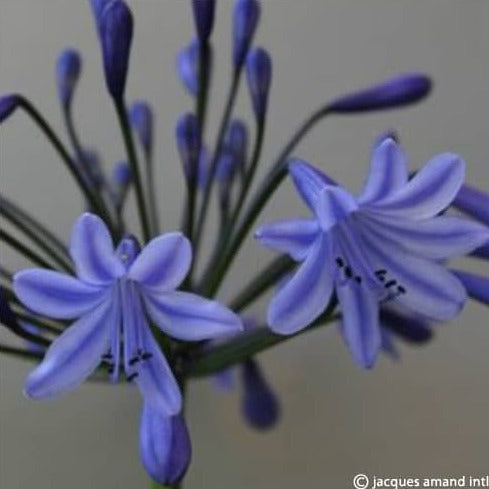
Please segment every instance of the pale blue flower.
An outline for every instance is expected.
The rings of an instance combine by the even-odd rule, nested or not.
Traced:
[[[241,321],[233,312],[216,302],[202,298],[194,294],[175,290],[182,282],[189,270],[192,254],[189,241],[179,232],[164,234],[150,241],[141,251],[134,238],[123,238],[115,251],[109,232],[101,219],[94,215],[86,213],[77,220],[72,233],[70,251],[76,270],[77,278],[50,270],[31,269],[18,272],[14,278],[14,290],[20,300],[30,309],[45,316],[60,319],[78,318],[49,348],[43,361],[28,377],[24,386],[27,396],[38,399],[51,398],[79,386],[103,360],[109,364],[113,381],[117,380],[122,368],[129,380],[135,380],[148,406],[162,416],[176,415],[181,409],[181,393],[172,371],[154,338],[148,323],[149,319],[165,333],[180,340],[195,341],[212,338],[241,329]]]
[[[466,292],[460,281],[438,261],[467,253],[489,240],[488,227],[458,217],[438,216],[455,198],[464,180],[465,164],[459,157],[449,153],[436,156],[409,180],[405,154],[397,143],[389,137],[374,149],[370,171],[362,192],[357,198],[335,184],[324,174],[301,160],[291,161],[289,172],[300,195],[313,213],[314,218],[279,221],[262,227],[255,235],[264,245],[289,255],[300,263],[297,273],[275,294],[268,308],[268,323],[272,330],[281,334],[292,334],[306,327],[323,313],[335,293],[343,314],[342,332],[356,362],[366,368],[373,366],[381,345],[379,322],[379,303],[388,301],[433,320],[448,321],[460,312],[466,299]]]

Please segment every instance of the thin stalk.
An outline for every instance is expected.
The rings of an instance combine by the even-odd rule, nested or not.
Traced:
[[[151,220],[151,224],[154,234],[159,234],[160,228],[160,221],[157,207],[156,198],[155,183],[154,174],[153,153],[151,148],[149,151],[144,151],[144,155],[146,164],[146,173],[147,181],[146,185],[148,192],[148,201]]]
[[[9,324],[1,323],[14,334],[20,337],[29,342],[40,346],[47,347],[52,343],[49,340],[39,335],[29,332],[19,325],[21,324],[15,323]]]
[[[28,323],[45,330],[51,333],[58,335],[62,333],[65,329],[63,325],[54,323],[53,321],[45,320],[30,314],[19,312],[14,309],[13,311],[15,314],[18,320]]]
[[[43,353],[15,347],[3,344],[0,344],[0,353],[2,353],[31,360],[39,360],[43,358]]]
[[[53,266],[41,256],[32,250],[27,247],[16,238],[3,229],[0,229],[0,239],[4,241],[14,250],[23,255],[35,263],[43,268],[51,269]]]
[[[65,147],[48,123],[31,102],[21,96],[19,106],[23,108],[43,132],[60,156],[79,187],[86,198],[92,205],[106,222],[110,226],[110,216],[100,195],[92,190],[84,180],[80,172],[78,171]]]
[[[127,154],[128,160],[130,164],[135,187],[138,210],[142,228],[144,240],[149,241],[151,237],[150,223],[149,223],[140,171],[138,161],[131,130],[128,119],[125,104],[122,102],[115,102],[115,106],[122,134]]]

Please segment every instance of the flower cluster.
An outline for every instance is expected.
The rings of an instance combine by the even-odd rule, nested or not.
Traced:
[[[406,156],[394,133],[382,137],[374,144],[369,174],[359,195],[354,196],[323,171],[291,155],[305,134],[324,117],[397,108],[423,101],[433,87],[425,74],[409,73],[323,104],[301,125],[255,188],[255,175],[264,141],[273,68],[270,53],[253,45],[262,9],[258,0],[234,0],[230,90],[214,147],[206,141],[207,104],[214,59],[211,41],[216,8],[215,0],[191,1],[197,37],[177,55],[177,73],[195,108],[179,116],[174,133],[186,186],[185,206],[180,231],[161,233],[154,170],[154,108],[142,98],[126,107],[125,92],[134,27],[133,15],[124,0],[90,0],[101,50],[106,86],[119,121],[125,153],[108,176],[97,151],[81,146],[71,110],[82,69],[82,57],[74,48],[60,54],[55,70],[59,101],[71,148],[67,148],[37,108],[25,96],[14,93],[0,97],[0,124],[20,109],[32,118],[55,149],[84,196],[85,211],[75,223],[68,246],[19,205],[2,195],[0,205],[7,227],[0,229],[1,241],[39,267],[13,272],[0,265],[0,323],[24,340],[22,347],[0,344],[3,353],[41,361],[25,380],[24,393],[34,399],[54,398],[95,377],[115,384],[121,377],[137,385],[143,399],[139,443],[141,459],[148,474],[159,483],[176,487],[184,476],[191,458],[191,443],[183,412],[185,386],[191,377],[212,375],[219,386],[234,387],[236,371],[241,376],[241,410],[249,425],[260,430],[274,426],[282,408],[255,355],[301,331],[340,320],[340,331],[357,366],[372,368],[381,350],[396,358],[399,354],[392,335],[418,345],[432,339],[434,323],[451,320],[460,313],[468,296],[489,305],[489,278],[450,267],[450,258],[469,254],[476,259],[489,259],[489,195],[464,183],[466,166],[461,157],[451,153],[439,154],[414,173],[409,173]],[[250,280],[226,306],[214,299],[242,244],[252,229],[260,243],[281,255]],[[312,216],[283,220],[254,227],[264,207],[288,174]],[[203,267],[197,267],[213,189],[218,192],[219,224],[214,248]],[[232,111],[244,72],[253,114],[254,131]],[[264,323],[240,314],[271,287],[276,287]],[[127,194],[134,190],[142,236],[137,238],[125,215]]]

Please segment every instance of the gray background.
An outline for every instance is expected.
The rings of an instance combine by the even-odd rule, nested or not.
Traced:
[[[488,473],[489,410],[487,309],[471,302],[458,320],[438,328],[435,342],[421,349],[402,347],[402,360],[398,365],[383,357],[374,372],[357,371],[334,328],[319,330],[260,356],[284,409],[280,426],[265,435],[248,430],[240,418],[237,394],[218,394],[209,380],[190,385],[188,415],[195,453],[186,488],[347,488],[357,472],[387,476],[440,476]],[[418,70],[431,72],[438,84],[428,103],[411,109],[369,116],[334,118],[318,126],[296,152],[355,189],[361,185],[372,140],[385,129],[397,128],[415,168],[435,153],[449,150],[462,154],[468,163],[468,181],[489,189],[489,74],[487,50],[489,43],[489,2],[482,0],[327,0],[265,0],[257,40],[274,54],[274,78],[262,168],[266,167],[300,121],[315,107],[336,95],[403,71]],[[139,398],[134,389],[87,385],[61,399],[41,404],[26,400],[21,394],[22,380],[32,365],[13,359],[1,358],[0,443],[0,487],[5,488],[147,488],[147,479],[138,461],[137,442]],[[0,93],[15,90],[29,95],[58,130],[62,131],[53,78],[53,66],[59,49],[74,45],[83,53],[85,66],[74,109],[84,143],[101,148],[107,163],[124,157],[112,107],[105,91],[97,42],[87,2],[59,0],[0,0]],[[128,100],[143,97],[151,101],[157,111],[157,183],[161,190],[159,204],[166,230],[178,226],[183,186],[173,136],[175,117],[193,106],[174,75],[174,55],[193,33],[188,1],[132,0],[136,26],[127,94]],[[1,190],[66,237],[82,206],[80,197],[56,155],[30,121],[20,112],[0,128]],[[229,80],[230,2],[221,1],[217,8],[215,81],[212,97],[212,128],[218,122]],[[221,294],[225,300],[272,256],[249,240]],[[266,219],[306,213],[288,182],[267,208]],[[3,246],[1,260],[16,269],[24,264]],[[244,89],[237,108],[241,116],[250,117],[249,101]],[[466,263],[471,268],[488,271],[487,264]],[[266,304],[262,302],[252,310],[262,315]]]

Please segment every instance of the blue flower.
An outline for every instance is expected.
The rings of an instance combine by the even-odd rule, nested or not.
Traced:
[[[56,75],[58,90],[58,95],[61,101],[64,106],[69,106],[71,102],[75,87],[79,78],[81,70],[81,58],[78,52],[72,49],[68,49],[63,51],[58,58],[56,66]]]
[[[279,221],[263,227],[255,235],[266,246],[288,254],[300,263],[297,273],[275,294],[268,308],[268,323],[272,330],[281,334],[292,334],[306,327],[324,311],[335,292],[343,314],[342,327],[344,338],[357,364],[365,368],[373,366],[381,344],[379,321],[379,303],[389,301],[433,320],[449,320],[458,314],[466,299],[466,292],[460,281],[436,261],[469,252],[489,240],[489,230],[484,226],[458,217],[438,216],[455,198],[463,182],[465,170],[464,162],[454,154],[442,154],[434,157],[413,177],[409,180],[405,155],[397,143],[388,138],[374,149],[370,171],[362,192],[357,198],[332,182],[325,174],[300,160],[291,161],[289,172],[300,195],[314,214],[314,218]]]
[[[191,460],[191,445],[188,431],[182,415],[164,416],[153,410],[146,402],[142,411],[140,429],[140,456],[145,468],[152,478],[161,484],[168,485],[177,484],[184,476]]]
[[[476,274],[460,270],[453,270],[453,272],[459,279],[463,284],[466,289],[469,296],[474,299],[484,304],[489,305],[489,278]]]
[[[27,377],[24,390],[29,397],[38,399],[51,398],[76,387],[88,377],[103,360],[109,364],[113,382],[119,378],[119,370],[123,368],[128,380],[135,380],[147,404],[160,415],[170,416],[179,413],[181,406],[181,393],[169,365],[153,337],[148,322],[148,317],[165,333],[180,340],[193,341],[211,338],[241,329],[240,318],[220,304],[186,292],[175,291],[189,271],[192,253],[189,241],[180,233],[168,233],[153,239],[140,251],[134,238],[124,238],[115,251],[109,233],[104,223],[97,216],[86,213],[76,221],[71,238],[70,251],[76,270],[77,278],[45,269],[29,269],[17,273],[14,278],[14,290],[19,299],[28,307],[39,314],[58,319],[80,318],[50,345],[43,362]]]

